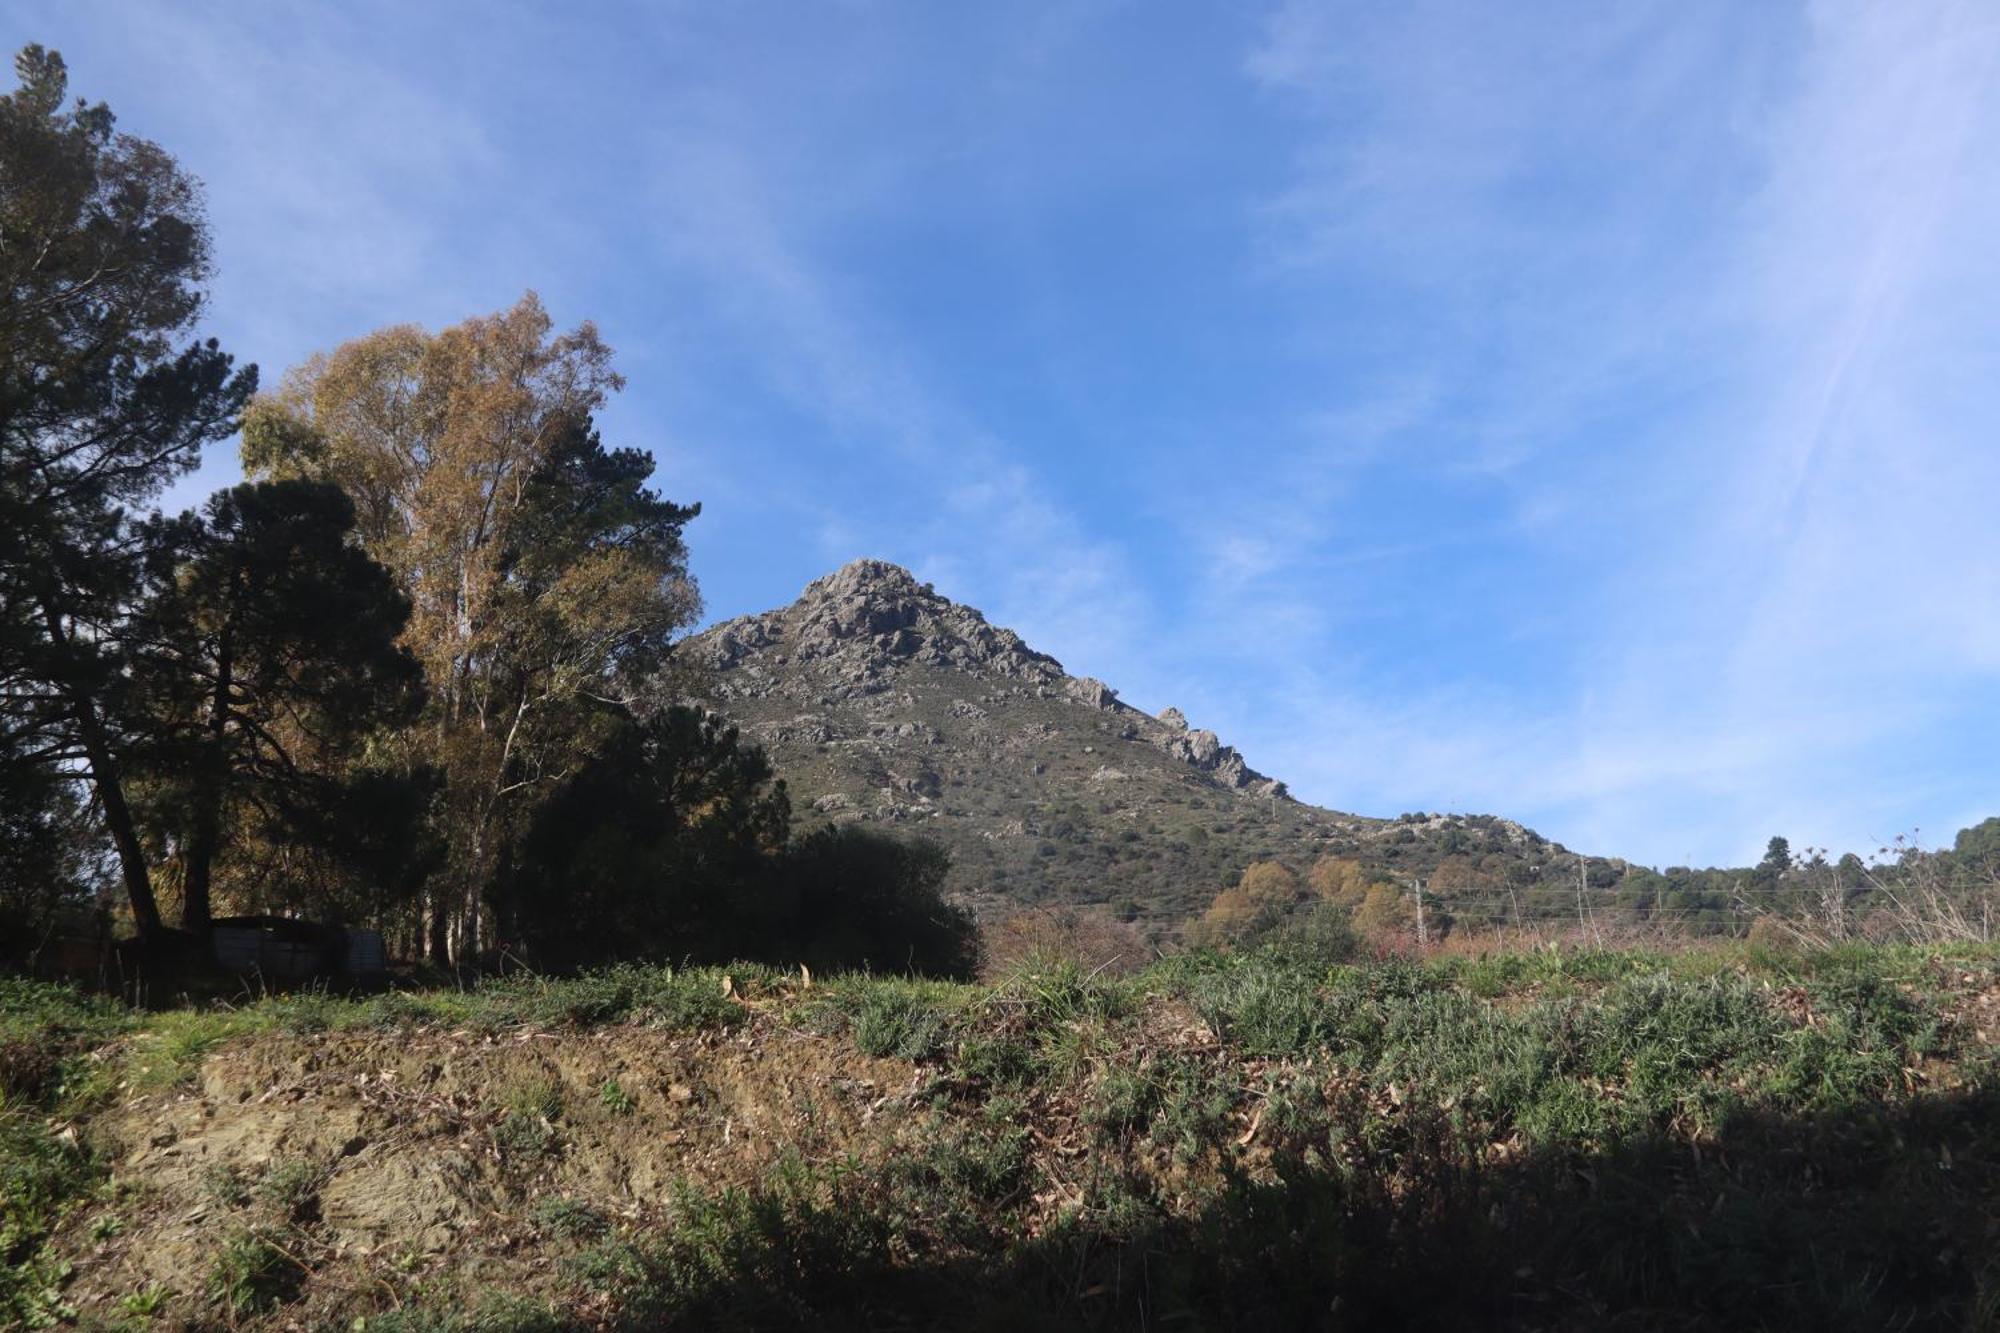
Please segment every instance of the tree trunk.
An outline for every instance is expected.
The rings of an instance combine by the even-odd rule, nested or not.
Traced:
[[[138,936],[147,942],[157,938],[163,926],[151,884],[149,869],[130,809],[123,792],[121,774],[108,736],[91,698],[71,681],[60,682],[71,706],[90,772],[120,864]],[[66,652],[70,644],[60,616],[52,602],[43,601],[43,615],[53,643]]]
[[[431,914],[428,939],[428,958],[433,964],[441,967],[449,965],[449,948],[450,916],[448,895],[441,890],[434,890],[431,896]]]
[[[186,853],[181,927],[206,942],[211,924],[210,895],[212,864],[220,839],[221,805],[228,763],[226,744],[233,671],[233,655],[230,636],[225,630],[218,646],[216,683],[207,724],[210,750],[204,758],[193,797],[192,827]]]
[[[130,808],[124,797],[120,773],[103,728],[90,702],[80,700],[75,706],[83,745],[109,833],[113,840],[138,935],[147,942],[157,938],[163,927],[150,880],[150,873]]]

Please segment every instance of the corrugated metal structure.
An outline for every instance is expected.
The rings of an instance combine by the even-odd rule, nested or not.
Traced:
[[[255,973],[272,981],[290,983],[331,975],[370,976],[386,971],[387,959],[381,932],[364,928],[346,928],[290,918],[262,916],[217,919],[212,925],[211,940],[212,955],[219,966],[234,972]]]

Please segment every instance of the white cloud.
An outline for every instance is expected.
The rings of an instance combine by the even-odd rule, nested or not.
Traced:
[[[866,6],[827,20],[626,9],[615,37],[522,6],[475,30],[458,10],[30,5],[39,36],[65,48],[79,81],[208,177],[221,257],[215,330],[274,374],[307,352],[393,319],[454,320],[539,286],[562,321],[596,313],[635,381],[606,428],[657,450],[672,491],[711,501],[696,543],[811,574],[858,554],[897,558],[1148,708],[1176,702],[1307,796],[1370,811],[1453,805],[1528,816],[1571,843],[1658,860],[1751,853],[1771,831],[1838,846],[1980,811],[1945,751],[1998,727],[2000,454],[1989,442],[2000,389],[2000,164],[2000,12],[1981,0],[1495,5],[1449,0],[1390,5],[1297,2],[1276,9],[1240,64],[1242,106],[1189,108],[1106,77],[1075,103],[1054,88],[1156,18],[1092,5],[940,36]],[[1251,355],[1187,394],[1164,373],[1111,408],[1100,377],[1150,332],[1095,306],[1085,273],[1121,211],[1191,200],[1238,224],[1236,270],[1201,289],[1217,356]],[[1005,331],[1040,360],[982,399],[922,321],[951,322],[873,234],[919,221],[955,238],[978,213],[1022,260]],[[1092,423],[1171,434],[1107,480],[999,416],[1012,393],[1082,452]],[[1213,194],[1183,141],[1210,123],[1266,134]],[[228,478],[221,460],[185,496]]]
[[[1882,835],[1938,798],[1934,783],[1897,781],[1916,748],[1992,696],[2000,529],[1983,515],[2000,475],[1988,438],[2000,374],[1995,262],[1987,241],[2000,221],[2000,176],[1983,150],[2000,127],[1992,76],[2000,49],[2000,14],[1981,4],[1812,5],[1802,34],[1786,23],[1720,84],[1727,115],[1700,106],[1736,28],[1717,10],[1633,9],[1622,24],[1436,4],[1395,14],[1303,3],[1280,10],[1246,70],[1323,129],[1263,221],[1264,256],[1298,282],[1368,264],[1450,289],[1449,316],[1484,321],[1495,367],[1473,431],[1444,445],[1439,472],[1507,480],[1520,534],[1557,554],[1564,524],[1583,523],[1599,567],[1568,567],[1578,598],[1553,645],[1574,689],[1408,685],[1297,657],[1262,675],[1274,691],[1240,711],[1251,755],[1310,794],[1530,811],[1570,840],[1674,860],[1676,846],[1749,849],[1773,829],[1839,846]],[[1718,374],[1694,377],[1650,439],[1598,438],[1582,467],[1547,447],[1590,432],[1599,406],[1694,358],[1712,358]],[[1215,553],[1239,620],[1283,625],[1327,543],[1299,542],[1290,561],[1258,560],[1252,580],[1224,542]],[[1302,534],[1340,514],[1329,487],[1240,491],[1229,521]],[[1572,225],[1543,213],[1571,155],[1633,154]],[[1710,235],[1664,236],[1646,204],[1688,227],[1681,187],[1720,191],[1707,216],[1729,223]],[[1434,402],[1399,433],[1436,442],[1463,417]],[[1702,154],[1757,165],[1762,181],[1703,165]],[[1316,719],[1303,736],[1258,720],[1295,712]],[[1587,291],[1545,279],[1565,263],[1593,278]],[[1364,627],[1338,618],[1305,655]]]
[[[1145,615],[1142,585],[1115,544],[1093,536],[1024,459],[928,383],[903,334],[871,311],[866,292],[814,256],[817,226],[835,226],[815,193],[782,187],[785,163],[760,161],[758,145],[768,140],[710,109],[707,124],[678,124],[654,141],[652,200],[661,255],[711,293],[736,334],[758,347],[768,379],[840,438],[851,468],[865,475],[860,516],[823,509],[818,524],[822,554],[831,560],[870,555],[902,560],[961,600],[982,606],[996,621],[1018,628],[1042,649],[1088,664],[1129,661]],[[781,491],[817,487],[817,469],[800,469],[800,478],[765,477],[764,484]],[[854,543],[844,554],[828,547],[832,539]]]

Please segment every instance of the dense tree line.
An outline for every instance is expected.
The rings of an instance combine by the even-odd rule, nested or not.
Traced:
[[[1561,862],[1531,876],[1517,873],[1526,863],[1449,854],[1419,874],[1318,853],[1303,878],[1281,860],[1255,860],[1222,886],[1184,934],[1187,944],[1209,948],[1297,947],[1308,941],[1317,952],[1344,955],[1364,948],[1399,950],[1422,941],[1438,943],[1455,933],[1506,930],[1600,938],[1745,936],[1769,942],[1827,944],[1856,939],[1988,940],[2000,931],[2000,816],[1958,832],[1950,848],[1925,848],[1903,838],[1867,860],[1850,852],[1836,859],[1815,848],[1795,853],[1785,837],[1773,837],[1756,865],[1734,868],[1652,868],[1563,852]]]
[[[18,953],[116,880],[119,917],[147,947],[198,949],[218,914],[273,913],[380,926],[403,952],[455,967],[507,957],[563,967],[628,956],[734,957],[965,973],[975,958],[970,921],[941,901],[942,853],[851,830],[795,839],[783,786],[759,751],[693,703],[700,690],[672,650],[700,609],[682,532],[700,509],[661,498],[645,451],[605,445],[594,418],[622,382],[592,325],[559,333],[532,292],[512,309],[436,331],[392,326],[313,357],[260,397],[257,372],[196,335],[212,258],[198,187],[158,145],[119,132],[107,107],[70,101],[61,57],[32,45],[17,57],[18,89],[0,101],[0,839],[0,954]],[[179,517],[147,512],[211,445],[240,434],[245,481]]]

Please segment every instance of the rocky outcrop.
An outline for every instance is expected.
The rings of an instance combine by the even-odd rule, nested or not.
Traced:
[[[1125,703],[1104,681],[1067,674],[1061,663],[891,563],[862,559],[813,582],[790,606],[728,621],[686,641],[680,652],[701,671],[663,677],[663,687],[705,673],[707,701],[766,749],[802,824],[880,824],[940,843],[951,857],[947,891],[981,913],[1008,914],[1027,906],[1098,905],[1167,925],[1204,911],[1219,887],[1250,861],[1276,855],[1299,870],[1323,855],[1350,857],[1401,876],[1418,872],[1453,854],[1511,858],[1531,877],[1549,860],[1550,848],[1506,820],[1408,816],[1392,823],[1324,810],[1290,799],[1283,784],[1258,773],[1212,729],[1193,726],[1179,707],[1150,715]]]
[[[1204,906],[1228,871],[1277,844],[1310,849],[1335,835],[1329,813],[1284,798],[1284,786],[1258,774],[1211,730],[1195,728],[1174,708],[1153,716],[1122,701],[1108,682],[1069,674],[1060,662],[891,563],[863,559],[815,581],[789,606],[728,621],[686,641],[680,652],[705,674],[707,701],[767,750],[802,822],[884,824],[939,841],[952,857],[948,890],[982,912],[1007,912],[1028,904],[1130,900],[1145,917],[1169,921]]]
[[[1095,678],[1069,676],[1055,658],[1030,648],[1015,631],[990,624],[980,611],[945,598],[897,564],[863,558],[811,583],[791,606],[726,622],[686,642],[685,651],[713,672],[718,701],[787,698],[808,707],[768,736],[824,742],[839,730],[813,719],[812,710],[916,708],[905,686],[912,667],[941,670],[990,682],[994,701],[1025,693],[1116,716],[1117,738],[1150,744],[1223,787],[1281,793],[1283,787],[1257,773],[1211,730],[1191,729],[1179,709],[1168,707],[1155,720],[1121,702],[1114,688]],[[944,705],[949,717],[983,720],[989,706],[959,697]],[[894,734],[937,744],[936,730],[903,721]],[[871,735],[889,729],[871,725]]]
[[[1117,702],[1116,692],[1102,682],[1090,677],[1071,677],[1064,685],[1070,697],[1088,707],[1110,710]]]
[[[1015,632],[990,625],[979,611],[945,599],[899,566],[876,560],[858,560],[812,583],[791,607],[732,620],[688,641],[688,651],[716,672],[728,672],[763,657],[773,666],[827,665],[833,671],[813,673],[841,679],[849,691],[864,691],[899,665],[914,664],[968,671],[1011,680],[1053,685],[1067,680],[1059,662],[1028,647]],[[756,687],[741,680],[732,683],[739,690]]]

